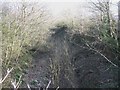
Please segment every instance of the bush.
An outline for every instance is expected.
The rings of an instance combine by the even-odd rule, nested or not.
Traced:
[[[18,80],[18,79],[20,75],[24,75],[25,70],[30,64],[32,60],[32,58],[31,54],[32,54],[29,50],[34,47],[37,46],[37,48],[40,48],[44,46],[46,42],[46,39],[48,35],[48,23],[45,23],[47,17],[45,11],[43,12],[44,9],[39,9],[39,11],[37,10],[36,5],[35,7],[33,3],[32,5],[32,2],[30,6],[25,3],[17,3],[19,4],[18,7],[19,7],[18,11],[16,10],[14,10],[12,11],[13,8],[11,8],[8,6],[12,4],[10,3],[5,3],[7,4],[3,4],[3,8],[0,18],[0,29],[2,32],[2,52],[3,66],[3,70],[7,70],[7,68],[9,68],[13,67],[14,69],[13,73],[12,71],[12,77],[10,78],[14,78]],[[38,16],[38,12],[41,14],[39,15]],[[37,15],[37,19],[36,17],[35,15]],[[13,2],[12,5],[14,5]],[[19,6],[20,4],[20,8]],[[6,10],[7,8],[7,12]]]

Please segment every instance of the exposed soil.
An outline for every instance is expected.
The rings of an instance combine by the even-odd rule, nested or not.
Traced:
[[[63,37],[67,35],[63,32],[57,32],[58,34],[53,34],[52,39],[53,48],[51,50],[53,51],[49,52],[44,52],[38,51],[34,54],[33,59],[32,65],[28,70],[26,75],[25,76],[25,82],[29,83],[31,87],[46,87],[50,80],[52,80],[51,77],[50,60],[54,60],[56,55],[59,63],[61,63],[57,65],[65,66],[64,67],[65,68],[61,68],[59,79],[59,87],[62,88],[64,87],[65,88],[73,87],[72,83],[74,83],[74,85],[77,89],[77,87],[82,88],[101,88],[99,87],[106,88],[113,88],[118,86],[118,70],[115,66],[111,65],[108,61],[99,54],[94,51],[90,50],[86,48],[82,48],[85,46],[79,39],[77,42],[78,45],[76,45],[68,41],[68,39],[64,39],[69,37]],[[69,63],[64,59],[66,58],[64,54],[65,50],[64,45],[68,45],[65,47],[67,47],[69,56],[69,60],[71,64],[71,66],[70,66],[73,70],[71,71],[73,76],[72,77],[68,77],[69,79],[66,78],[64,74],[65,72],[69,73],[70,71],[69,72],[65,71],[69,66],[68,65],[67,67],[65,63]],[[55,86],[51,83],[50,87],[54,87]],[[64,40],[66,40],[67,41],[63,43]],[[61,35],[58,35],[59,33]],[[57,88],[56,85],[55,88]],[[74,42],[76,42],[75,40]]]
[[[49,61],[50,57],[48,53],[44,52],[37,51],[33,56],[32,66],[27,70],[27,74],[26,74],[24,79],[26,83],[28,83],[30,86],[31,87],[33,88],[46,87],[50,80],[49,66],[48,68],[49,64]]]

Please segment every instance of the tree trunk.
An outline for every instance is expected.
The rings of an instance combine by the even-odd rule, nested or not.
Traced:
[[[110,4],[110,1],[109,0],[105,3],[107,4],[106,9],[107,18],[107,22],[108,26],[107,25],[108,29],[108,35],[112,36],[111,31],[110,18],[110,6],[109,8]]]
[[[118,7],[118,39],[120,42],[120,2],[119,0]]]
[[[119,50],[117,51],[120,51],[120,2],[119,0],[118,7],[118,48]]]
[[[120,2],[119,0],[118,7],[118,52],[120,52]],[[118,60],[120,60],[120,56],[118,53]],[[118,82],[118,86],[120,86],[120,82],[119,82]],[[118,65],[120,66],[120,61],[119,61]],[[118,81],[120,80],[120,76],[118,79]],[[118,73],[120,73],[120,68],[119,71]]]

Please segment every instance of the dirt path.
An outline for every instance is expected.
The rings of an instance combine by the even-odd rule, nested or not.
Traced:
[[[49,69],[48,65],[49,67],[49,61],[50,55],[49,57],[48,53],[44,52],[38,52],[40,51],[36,52],[33,56],[32,66],[27,70],[27,74],[26,74],[24,79],[26,80],[24,81],[30,85],[30,87],[35,88],[46,87],[47,85],[50,80],[49,78],[50,78]]]
[[[71,87],[73,86],[81,88],[112,88],[117,87],[118,81],[118,69],[115,69],[117,68],[113,66],[99,54],[86,48],[82,48],[86,45],[81,41],[80,42],[79,39],[81,40],[81,37],[78,39],[78,38],[75,37],[79,42],[73,42],[78,44],[77,46],[69,41],[69,36],[62,27],[62,31],[58,28],[56,32],[56,33],[51,36],[51,42],[53,46],[51,49],[51,52],[46,52],[48,53],[38,51],[34,54],[33,58],[32,67],[29,68],[25,77],[25,82],[29,83],[30,85],[30,87],[46,87],[48,83],[51,79],[50,65],[50,61],[51,59],[53,63],[53,67],[52,65],[54,71],[52,77],[55,82],[53,85],[58,85],[65,88]]]
[[[82,48],[77,50],[79,51],[71,57],[76,57],[71,59],[72,61],[73,66],[74,64],[75,71],[74,73],[77,79],[76,78],[77,85],[75,86],[82,88],[86,88],[84,87],[91,88],[102,87],[109,88],[116,87],[117,85],[117,76],[118,72],[116,68],[107,62],[106,61],[105,59],[98,54],[92,51],[87,50],[87,49]],[[29,83],[31,88],[38,88],[42,87],[45,88],[50,80],[50,76],[49,67],[48,67],[50,63],[49,60],[51,58],[49,54],[49,53],[42,52],[38,52],[34,54],[32,65],[27,72],[26,76],[25,77],[25,82]],[[67,82],[69,85],[70,85],[69,81],[67,81],[66,83],[65,76],[60,79],[63,81],[60,81],[65,88],[66,84]],[[71,49],[74,49],[74,51],[76,47],[75,47]]]

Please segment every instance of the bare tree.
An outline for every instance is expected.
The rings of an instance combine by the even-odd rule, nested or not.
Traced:
[[[108,36],[113,37],[114,37],[114,32],[116,31],[112,29],[112,25],[114,20],[111,13],[110,8],[111,3],[110,0],[97,0],[97,3],[93,2],[92,3],[92,7],[95,13],[96,11],[98,13],[100,17],[98,18],[100,18],[99,25],[100,23],[99,27],[105,28],[107,30],[105,31]],[[102,27],[101,25],[102,23]]]

